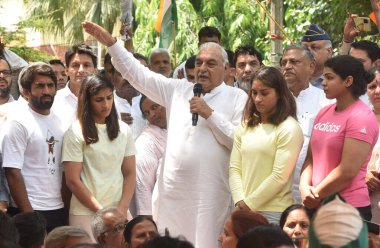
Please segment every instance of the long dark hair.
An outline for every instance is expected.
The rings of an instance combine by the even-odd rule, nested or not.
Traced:
[[[78,102],[77,117],[79,121],[82,128],[82,133],[85,141],[87,145],[98,141],[98,131],[96,127],[94,119],[93,119],[90,101],[92,96],[96,95],[100,90],[109,88],[112,92],[114,89],[114,87],[110,80],[107,77],[99,75],[90,75],[83,81],[78,98]],[[107,133],[110,140],[112,140],[117,137],[120,130],[117,112],[115,107],[115,103],[113,102],[111,111],[110,115],[106,117],[106,121]]]
[[[256,72],[252,82],[258,80],[262,82],[265,86],[275,89],[278,99],[275,109],[274,113],[268,117],[268,122],[274,125],[278,125],[282,122],[289,116],[291,116],[295,119],[297,119],[296,114],[296,104],[293,96],[288,88],[286,83],[280,71],[274,67],[262,67]],[[253,99],[250,90],[250,95],[245,106],[242,119],[244,124],[248,127],[253,127],[257,125],[261,122],[261,118],[260,114],[257,110]]]

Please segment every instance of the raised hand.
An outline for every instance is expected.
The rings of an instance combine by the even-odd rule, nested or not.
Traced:
[[[83,26],[85,32],[86,32],[92,36],[99,41],[99,42],[108,47],[116,43],[116,39],[106,30],[102,27],[95,23],[86,21],[84,22],[82,22],[82,28]]]
[[[360,32],[356,27],[354,22],[354,18],[358,16],[354,14],[347,14],[346,22],[345,24],[343,36],[343,40],[348,43],[352,43],[355,39],[355,38],[359,33]]]

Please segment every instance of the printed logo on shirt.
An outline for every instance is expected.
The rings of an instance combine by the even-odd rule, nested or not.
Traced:
[[[325,123],[318,123],[314,125],[314,129],[317,130],[324,132],[332,132],[336,133],[340,130],[341,126],[333,123],[327,122]]]
[[[49,130],[48,130],[46,138],[46,142],[48,145],[48,161],[47,161],[49,169],[50,174],[54,175],[58,167],[56,165],[56,160],[54,146],[55,148],[55,143],[58,143],[59,141],[60,140],[55,140],[54,136],[53,136]]]
[[[367,134],[366,129],[367,128],[362,128],[362,130],[361,128],[359,132],[363,134]]]

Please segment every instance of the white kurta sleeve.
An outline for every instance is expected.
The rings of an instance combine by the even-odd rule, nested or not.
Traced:
[[[112,57],[112,63],[118,71],[122,74],[123,78],[127,79],[131,85],[141,92],[153,101],[161,105],[166,107],[170,100],[176,87],[178,87],[182,84],[189,84],[185,78],[181,80],[168,78],[160,74],[154,72],[150,70],[133,57],[133,55],[124,48],[117,42],[107,49]]]
[[[241,122],[242,110],[243,112],[247,99],[247,95],[242,90],[241,94],[238,94],[236,98],[234,115],[231,120],[227,120],[219,113],[214,110],[212,114],[207,120],[209,126],[219,143],[231,150],[233,145],[233,141],[236,128]]]

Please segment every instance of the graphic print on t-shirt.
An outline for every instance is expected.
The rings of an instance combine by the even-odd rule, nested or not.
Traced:
[[[317,130],[324,132],[329,132],[338,133],[341,127],[341,125],[336,124],[332,122],[327,122],[323,123],[319,122],[314,125],[314,129]]]
[[[55,144],[59,142],[59,140],[55,140],[54,136],[53,136],[49,130],[48,129],[46,138],[46,142],[48,145],[48,159],[47,164],[48,162],[48,167],[50,174],[54,175],[57,169],[56,162],[55,154],[54,150]]]

